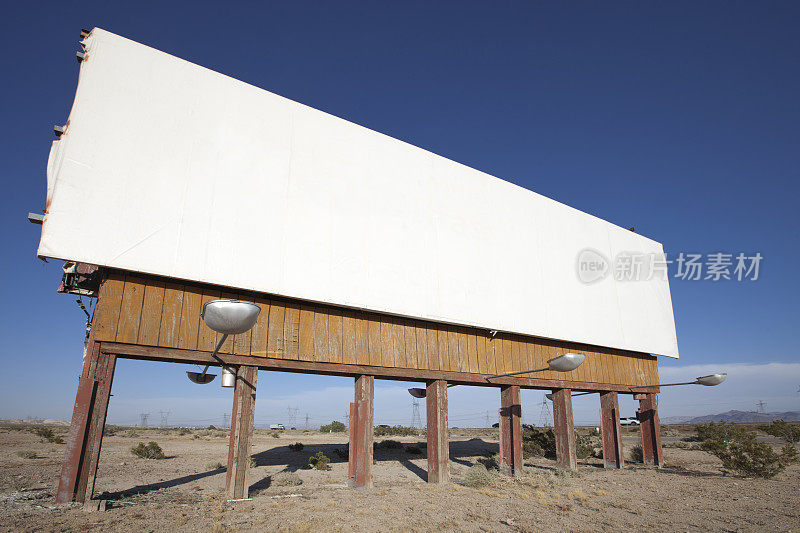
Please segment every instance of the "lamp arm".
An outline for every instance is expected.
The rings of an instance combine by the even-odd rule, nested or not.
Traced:
[[[654,387],[658,387],[677,386],[682,385],[699,384],[699,381],[694,381],[690,382],[671,383],[665,384],[658,384],[641,386],[629,387],[629,389],[648,388]]]
[[[217,355],[218,352],[227,339],[229,334],[223,334],[212,352],[211,357],[218,360],[222,362]],[[210,365],[210,363],[205,366],[205,367],[201,374],[204,378]]]
[[[538,369],[522,371],[507,373],[489,376],[485,378],[487,381],[495,378],[502,377],[511,376],[530,373],[551,370],[547,367]]]

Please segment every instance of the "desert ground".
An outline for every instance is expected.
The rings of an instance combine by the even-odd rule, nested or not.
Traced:
[[[225,468],[227,453],[227,433],[221,430],[121,429],[104,440],[94,497],[108,501],[106,511],[91,511],[78,504],[55,505],[53,501],[65,445],[48,442],[21,425],[0,427],[0,531],[380,531],[515,531],[560,530],[578,531],[625,530],[800,531],[800,467],[793,465],[773,479],[741,478],[722,471],[720,461],[703,451],[674,447],[694,436],[692,427],[663,427],[666,466],[660,469],[629,462],[623,470],[603,469],[599,459],[580,460],[577,473],[565,474],[556,469],[554,461],[539,457],[526,460],[523,474],[514,478],[496,472],[481,486],[465,486],[468,468],[499,450],[496,430],[455,430],[451,432],[451,484],[427,485],[424,437],[386,437],[404,443],[404,448],[376,449],[373,490],[355,490],[347,487],[347,462],[335,451],[345,449],[347,433],[325,434],[315,431],[255,432],[251,473],[251,500],[230,502],[224,501]],[[132,456],[130,447],[150,440],[158,442],[167,457],[161,461]],[[329,471],[304,469],[309,457],[321,451],[331,460]],[[624,443],[628,451],[640,440],[637,429],[624,428]],[[419,455],[406,451],[414,442],[422,444]],[[305,444],[300,452],[288,449],[295,441]],[[778,441],[761,434],[760,438],[778,447]],[[66,427],[55,427],[56,433],[65,436]]]

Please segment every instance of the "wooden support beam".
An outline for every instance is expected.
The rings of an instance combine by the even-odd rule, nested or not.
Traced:
[[[449,439],[448,416],[447,382],[443,380],[437,380],[428,382],[426,396],[428,481],[430,483],[449,483]]]
[[[349,441],[348,480],[349,486],[359,489],[364,488],[371,488],[373,484],[373,451],[374,429],[374,376],[362,375],[355,378],[355,402],[350,404],[350,436]]]
[[[517,475],[521,473],[523,464],[522,455],[521,401],[520,386],[504,385],[501,389],[501,403],[499,428],[500,432],[500,459],[501,467],[506,468],[511,471],[512,475]]]
[[[607,468],[623,468],[624,465],[621,436],[621,429],[619,415],[619,411],[618,396],[616,392],[600,392],[601,406],[600,412],[601,418],[601,429],[602,437],[604,466]]]
[[[661,467],[663,463],[663,459],[660,434],[660,426],[657,408],[657,395],[652,393],[648,393],[639,396],[639,403],[638,418],[640,422],[640,429],[642,445],[644,463]]]
[[[83,370],[79,380],[70,428],[68,434],[64,459],[56,497],[56,503],[84,502],[92,498],[113,378],[116,361],[116,355],[103,353],[90,336],[84,360]]]
[[[631,393],[629,385],[588,382],[580,382],[526,377],[506,377],[487,380],[488,374],[408,368],[400,368],[286,359],[226,354],[218,354],[217,359],[211,357],[211,351],[159,347],[113,342],[102,342],[103,350],[125,358],[169,362],[200,364],[210,363],[214,366],[220,366],[220,361],[232,366],[243,364],[256,366],[262,370],[280,371],[353,377],[361,375],[372,375],[381,379],[408,381],[418,381],[443,380],[453,384],[484,386],[514,385],[529,389],[546,389],[569,388],[575,391],[597,392],[607,390]],[[637,393],[660,392],[658,387],[637,388]]]
[[[571,397],[572,392],[568,389],[554,389],[552,398],[553,404],[554,427],[556,443],[556,456],[558,465],[562,468],[570,470],[577,470],[576,441],[574,428],[573,413]]]
[[[249,494],[249,475],[251,456],[251,441],[253,432],[258,368],[253,366],[243,365],[238,368],[236,380],[231,418],[231,422],[226,482],[226,493],[228,499],[247,499]]]

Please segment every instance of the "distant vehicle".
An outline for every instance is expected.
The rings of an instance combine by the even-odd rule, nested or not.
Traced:
[[[632,417],[628,418],[620,418],[620,425],[625,426],[638,426],[640,425],[640,421],[635,418]]]
[[[375,427],[382,428],[389,428],[391,427],[387,424],[380,424]]]
[[[282,424],[270,424],[269,429],[272,430],[285,430],[285,426]]]

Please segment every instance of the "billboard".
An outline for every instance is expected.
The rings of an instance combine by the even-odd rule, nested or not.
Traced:
[[[661,244],[515,185],[408,144],[97,28],[84,41],[86,51],[66,132],[53,144],[47,167],[47,205],[38,255],[421,319],[677,357],[678,351],[668,282],[665,276],[642,275],[637,281],[615,279],[610,262],[621,254],[663,260]]]

